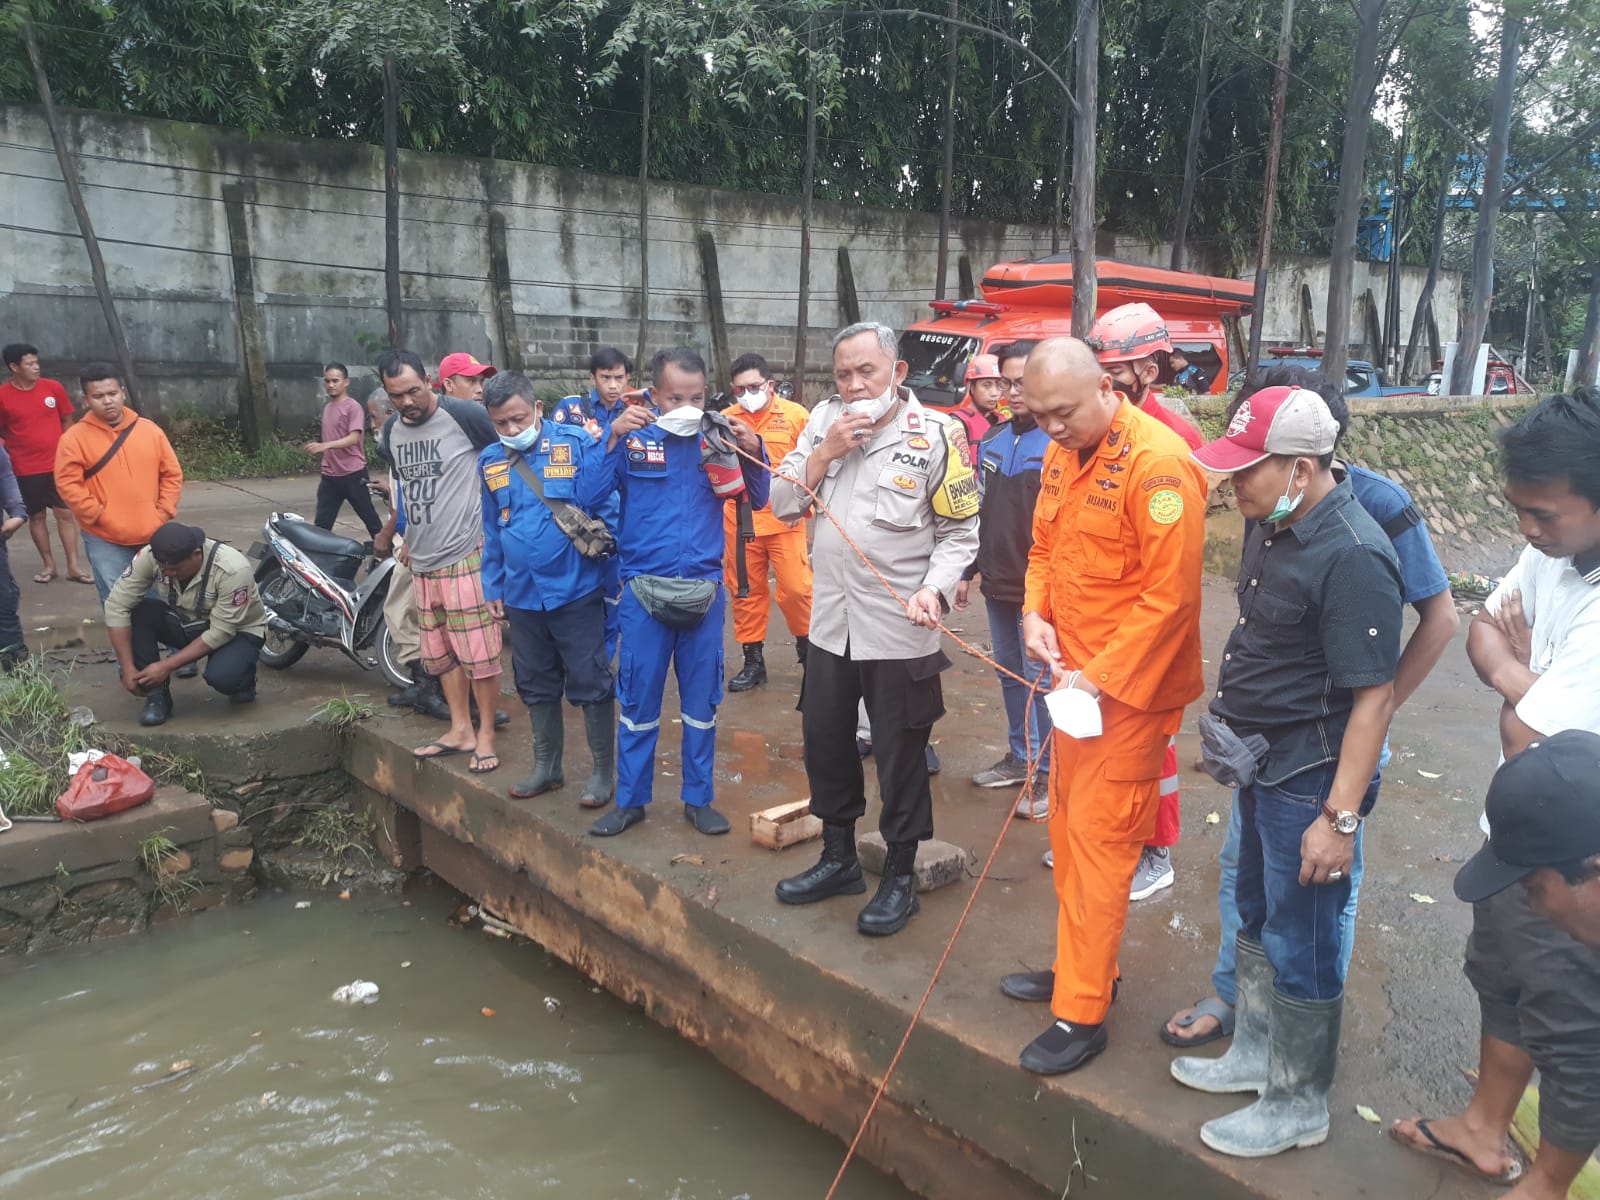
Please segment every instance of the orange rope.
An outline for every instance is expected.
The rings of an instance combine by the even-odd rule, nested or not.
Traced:
[[[978,875],[974,886],[918,1004],[850,1143],[843,1160],[825,1196],[825,1200],[833,1200],[873,1116],[882,1099],[950,957],[1013,820],[1013,809],[1008,804],[1002,826]],[[1044,677],[1031,681],[1006,668],[959,636],[940,621],[936,627],[972,656],[1029,688],[1024,715],[1024,726],[1028,740],[1028,759],[1023,794],[1030,797],[1042,748],[1036,753],[1032,745],[1032,711]],[[844,526],[828,508],[816,491],[792,476],[782,475],[783,479],[793,483],[809,496],[817,510],[831,522],[848,545],[911,618],[909,605],[850,536]],[[775,476],[780,476],[776,467],[736,447],[738,455],[763,467]],[[1031,822],[1047,820],[1033,817],[1030,810],[1027,819]]]

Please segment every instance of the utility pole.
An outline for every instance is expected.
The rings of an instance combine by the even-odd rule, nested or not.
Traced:
[[[805,399],[805,379],[809,323],[811,228],[814,212],[814,190],[817,132],[816,126],[817,76],[815,65],[815,17],[808,22],[807,34],[806,148],[803,175],[803,202],[801,228],[798,314],[795,348],[794,379],[798,401],[803,404]],[[941,251],[941,273],[943,256]]]
[[[935,292],[938,300],[946,297],[952,199],[954,180],[955,111],[957,95],[959,35],[957,27],[951,23],[947,28],[947,81],[943,136],[943,162]],[[949,0],[948,13],[952,21],[959,17],[958,0]]]
[[[388,335],[390,347],[404,346],[403,304],[400,277],[398,155],[398,85],[395,58],[392,52],[385,55],[383,67],[383,111],[385,179],[385,283]]]
[[[1095,245],[1095,196],[1096,192],[1099,29],[1099,0],[1079,0],[1077,39],[1077,69],[1075,90],[1077,105],[1074,147],[1072,214],[1073,288],[1072,335],[1085,339],[1092,329],[1097,312]]]
[[[1253,374],[1260,360],[1265,312],[1268,271],[1270,263],[1279,169],[1284,132],[1294,10],[1294,0],[1284,0],[1278,44],[1267,161],[1265,171],[1262,222],[1259,239],[1247,362],[1243,365],[1248,373]]]
[[[133,361],[122,325],[111,294],[103,257],[82,193],[75,164],[67,146],[40,51],[29,18],[19,6],[19,26],[33,72],[36,86],[71,208],[76,218],[89,260],[93,282],[128,394],[137,409],[139,400],[139,391]]]

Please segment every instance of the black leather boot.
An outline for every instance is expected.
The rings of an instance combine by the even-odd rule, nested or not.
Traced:
[[[810,642],[808,636],[802,635],[796,636],[795,646],[797,661],[802,668],[806,666],[808,652],[810,647]]]
[[[592,771],[580,797],[579,804],[585,808],[601,808],[610,802],[615,791],[615,751],[616,743],[615,700],[606,701],[583,708],[586,738],[592,759]]]
[[[743,643],[744,659],[743,668],[728,682],[728,690],[735,693],[747,691],[767,683],[767,672],[764,660],[764,643]]]
[[[564,783],[563,767],[564,731],[560,701],[529,705],[535,755],[535,769],[527,779],[510,786],[507,794],[513,798],[530,798],[561,787]]]
[[[411,683],[407,686],[391,692],[386,701],[389,706],[400,708],[414,707],[427,678],[420,661],[420,659],[406,664],[411,678]]]
[[[173,704],[170,688],[165,685],[148,694],[139,716],[139,725],[149,727],[164,724],[173,713]]]
[[[883,872],[877,893],[858,916],[858,931],[869,936],[887,936],[899,932],[920,908],[914,872],[914,864],[917,846],[916,842],[895,842],[888,844]]]
[[[419,714],[446,721],[451,719],[449,707],[437,677],[423,671],[415,698],[411,701],[414,711]]]
[[[782,880],[776,886],[776,895],[781,902],[793,905],[809,904],[836,895],[865,893],[866,887],[856,849],[853,822],[847,823],[824,823],[822,855],[817,864],[801,874]]]

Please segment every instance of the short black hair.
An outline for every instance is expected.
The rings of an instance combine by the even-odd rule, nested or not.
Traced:
[[[13,343],[5,345],[3,352],[3,362],[8,367],[20,364],[21,359],[29,355],[38,356],[38,351],[35,346],[25,343]]]
[[[681,346],[660,350],[653,356],[650,366],[652,386],[659,386],[663,369],[669,364],[691,374],[697,374],[704,378],[708,375],[705,359],[696,351],[690,348]]]
[[[508,371],[503,371],[490,378],[484,385],[482,399],[487,409],[497,409],[514,397],[520,397],[531,406],[536,406],[538,402],[534,386],[528,378],[521,374]]]
[[[1501,466],[1508,481],[1539,484],[1565,480],[1570,490],[1600,509],[1600,396],[1594,389],[1576,388],[1569,394],[1557,393],[1546,398],[1500,435]]]
[[[597,348],[591,355],[589,361],[589,371],[591,375],[603,370],[624,369],[631,377],[634,369],[633,363],[624,352],[615,347],[607,345]]]
[[[378,360],[377,367],[381,379],[395,378],[406,368],[411,368],[424,383],[429,382],[429,374],[420,356],[409,350],[401,348],[392,348],[381,355]]]
[[[1282,363],[1248,375],[1229,404],[1225,416],[1229,422],[1243,402],[1258,392],[1270,387],[1286,387],[1301,388],[1315,392],[1322,398],[1338,427],[1339,433],[1334,446],[1348,432],[1349,412],[1342,388],[1328,382],[1320,371],[1313,371],[1303,366]],[[1318,458],[1319,464],[1324,469],[1331,467],[1335,455],[1331,452]]]
[[[999,345],[992,352],[996,357],[999,364],[1002,368],[1007,360],[1018,357],[1026,357],[1038,343],[1034,340],[1020,340]]]
[[[88,386],[92,383],[108,379],[114,379],[120,384],[124,383],[120,369],[109,363],[101,361],[85,364],[80,374],[80,387],[86,392]]]
[[[348,379],[349,377],[349,371],[345,364],[338,362],[328,362],[323,368],[323,373],[333,370],[337,370]]]
[[[730,380],[747,371],[754,370],[759,372],[763,379],[771,379],[772,375],[766,359],[761,355],[754,353],[746,353],[735,359],[730,369]]]

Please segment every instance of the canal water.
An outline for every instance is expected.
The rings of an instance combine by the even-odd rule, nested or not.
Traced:
[[[539,1195],[574,1200],[821,1200],[843,1154],[842,1146],[530,944],[502,941],[446,920],[460,899],[442,888],[420,888],[400,897],[264,896],[248,907],[204,913],[143,936],[0,966],[0,1195],[7,1200],[267,1200],[380,1197],[386,1200],[521,1200]],[[856,1200],[903,1200],[909,1193],[857,1162],[840,1193]],[[329,998],[336,988],[359,979],[379,984],[377,1003],[349,1008]]]

